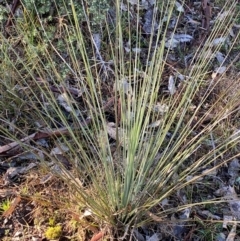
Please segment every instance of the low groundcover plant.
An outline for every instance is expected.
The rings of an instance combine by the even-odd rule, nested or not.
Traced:
[[[162,202],[184,190],[232,159],[238,153],[240,134],[234,126],[234,116],[239,115],[239,90],[235,87],[239,81],[239,77],[232,77],[231,70],[234,61],[228,58],[239,36],[230,34],[236,15],[228,13],[233,13],[237,3],[229,0],[214,18],[214,23],[206,30],[194,30],[205,34],[196,41],[179,23],[185,15],[187,3],[171,1],[121,1],[117,0],[97,28],[90,24],[91,20],[86,7],[84,12],[87,21],[79,21],[74,4],[71,0],[71,15],[62,22],[57,22],[51,35],[48,24],[42,21],[39,15],[23,11],[23,17],[16,18],[11,39],[1,34],[1,107],[0,126],[1,138],[10,143],[14,142],[22,150],[34,153],[45,167],[68,183],[80,205],[91,214],[94,223],[105,230],[108,235],[128,240],[133,239],[137,229],[153,223],[165,221],[174,213],[187,208],[214,202],[214,200],[193,200],[181,201],[177,207],[162,208]],[[217,53],[225,52],[220,64],[216,59]],[[55,168],[48,167],[49,162],[55,162]],[[233,80],[230,84],[227,80],[229,74]],[[191,32],[195,28],[192,19]]]

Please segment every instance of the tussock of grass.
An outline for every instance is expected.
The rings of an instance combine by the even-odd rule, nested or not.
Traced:
[[[238,148],[240,135],[234,135],[234,128],[231,123],[235,115],[239,115],[239,91],[234,91],[239,81],[238,76],[230,87],[235,93],[224,89],[226,79],[233,76],[219,77],[209,82],[207,72],[212,59],[204,56],[211,49],[213,57],[220,47],[212,48],[211,43],[218,36],[225,36],[234,20],[232,15],[217,23],[203,46],[197,49],[189,68],[185,72],[185,79],[174,95],[167,94],[161,91],[166,79],[166,71],[170,68],[167,59],[171,51],[164,47],[164,39],[168,34],[168,28],[173,12],[176,16],[175,6],[170,0],[159,6],[159,16],[154,16],[153,22],[163,18],[167,12],[167,20],[155,35],[153,30],[149,36],[149,46],[144,55],[132,52],[126,53],[124,46],[126,32],[132,47],[141,48],[141,18],[137,16],[134,30],[131,22],[124,21],[123,15],[128,13],[120,11],[120,1],[116,1],[116,13],[112,25],[108,19],[100,32],[108,44],[105,49],[99,52],[93,37],[93,33],[89,24],[80,25],[73,4],[71,24],[61,25],[61,48],[57,48],[50,38],[45,25],[35,17],[25,14],[23,19],[16,26],[14,31],[22,38],[19,46],[11,42],[2,35],[2,69],[0,75],[1,81],[1,128],[1,137],[9,142],[18,141],[24,150],[44,154],[39,158],[45,166],[50,160],[59,164],[62,171],[54,172],[68,183],[81,203],[90,209],[95,219],[120,231],[117,235],[123,235],[127,228],[139,227],[146,223],[155,221],[149,213],[153,211],[161,219],[174,211],[157,208],[160,202],[177,191],[197,181],[204,169],[216,169],[221,163],[221,157],[226,156],[226,162],[236,155],[234,148]],[[40,130],[53,130],[65,127],[68,133],[57,138],[52,138],[49,144],[55,147],[67,146],[70,150],[63,154],[73,168],[69,171],[59,162],[58,157],[50,155],[49,148],[42,148],[38,142],[30,142],[20,143],[20,139]],[[52,90],[53,85],[58,92],[64,92],[65,103],[71,111],[66,111],[59,103],[58,94]],[[156,113],[153,109],[158,101],[169,108],[165,113]],[[235,5],[233,1],[226,3],[225,8],[234,11]],[[83,93],[76,97],[69,91],[74,88]],[[102,62],[103,56],[109,58],[111,63]],[[218,130],[222,128],[228,127],[228,133]],[[214,135],[214,147],[207,144],[212,140]],[[161,122],[155,128],[150,124]],[[127,19],[131,19],[130,10]],[[114,132],[113,137],[110,132]]]

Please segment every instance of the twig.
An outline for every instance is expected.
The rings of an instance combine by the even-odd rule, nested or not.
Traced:
[[[70,128],[64,127],[62,128],[52,130],[40,131],[32,134],[26,137],[19,140],[20,141],[15,141],[6,145],[2,146],[0,146],[0,154],[5,155],[10,151],[24,143],[30,140],[34,140],[35,141],[43,138],[54,137],[65,135],[69,135],[71,133],[69,129]],[[82,122],[81,122],[80,126],[82,127],[86,127],[87,126],[92,122],[92,118],[90,117],[87,118],[87,119]],[[103,106],[103,110],[105,110],[109,108],[114,102],[114,98],[110,98],[110,100]],[[79,128],[73,128],[70,130],[75,131],[81,129]]]
[[[103,238],[104,236],[104,231],[100,231],[100,232],[96,234],[92,237],[90,241],[97,241]]]
[[[17,8],[20,4],[20,1],[18,0],[13,0],[12,6],[10,12],[7,23],[6,22],[5,29],[11,25],[13,16]]]
[[[65,126],[64,128],[52,130],[53,131],[40,131],[32,134],[26,137],[19,140],[20,141],[15,141],[6,145],[2,146],[0,146],[0,154],[3,154],[11,150],[16,147],[17,147],[21,144],[26,142],[27,141],[32,140],[36,140],[48,137],[55,136],[59,136],[70,133],[69,132],[69,131]]]

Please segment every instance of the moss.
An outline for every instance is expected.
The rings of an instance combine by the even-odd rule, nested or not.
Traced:
[[[61,226],[56,226],[54,227],[50,227],[46,230],[45,234],[46,238],[50,240],[55,239],[57,239],[61,236],[62,230]]]
[[[76,15],[80,22],[82,21],[86,21],[85,13],[87,13],[89,19],[92,25],[98,25],[103,22],[104,22],[105,16],[110,7],[110,0],[87,0],[89,1],[83,0],[80,5],[78,0],[68,1],[60,0],[56,3],[55,1],[43,0],[22,0],[23,5],[26,10],[32,13],[37,14],[45,19],[52,20],[54,15],[54,17],[59,16],[73,16],[72,9],[74,7]]]

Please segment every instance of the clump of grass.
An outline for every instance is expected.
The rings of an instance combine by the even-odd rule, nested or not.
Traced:
[[[48,37],[46,26],[40,21],[28,18],[29,24],[41,29],[37,34],[38,44],[25,38],[23,43],[17,49],[3,37],[4,54],[3,65],[7,67],[7,71],[1,71],[1,89],[9,94],[18,107],[21,113],[16,117],[15,109],[4,110],[4,105],[1,109],[1,136],[12,141],[17,140],[24,149],[42,154],[40,158],[44,165],[50,160],[58,164],[58,169],[52,172],[64,179],[73,191],[79,202],[89,209],[95,223],[104,224],[118,236],[128,237],[133,229],[155,221],[162,219],[176,210],[164,210],[158,207],[161,201],[202,177],[202,169],[212,170],[218,167],[218,162],[227,152],[227,163],[235,154],[233,149],[237,147],[240,137],[230,130],[228,135],[218,133],[218,127],[226,122],[234,114],[239,103],[240,93],[236,91],[228,100],[224,107],[211,115],[221,102],[223,97],[228,92],[223,92],[212,101],[208,101],[222,77],[207,84],[206,77],[212,58],[206,59],[204,54],[210,50],[212,41],[218,34],[225,35],[233,20],[230,16],[215,26],[204,46],[196,52],[191,65],[185,72],[185,77],[176,93],[171,95],[161,90],[165,82],[165,72],[169,67],[167,60],[171,50],[164,47],[164,41],[168,33],[168,27],[176,6],[170,1],[166,1],[160,7],[159,16],[153,16],[153,23],[159,19],[167,19],[156,32],[152,29],[149,38],[149,47],[144,55],[132,51],[126,53],[124,44],[125,32],[131,33],[134,26],[134,41],[130,33],[128,41],[136,49],[140,47],[142,35],[140,15],[138,14],[133,25],[130,14],[131,8],[130,3],[126,5],[129,11],[128,22],[123,22],[120,1],[116,1],[115,12],[112,22],[106,19],[106,24],[101,33],[108,45],[108,53],[112,58],[111,64],[104,62],[95,38],[96,30],[92,31],[90,24],[80,26],[74,5],[71,1],[73,21],[63,26],[63,40],[65,49],[58,50]],[[22,142],[18,140],[38,131],[39,128],[49,133],[58,130],[63,135],[53,136],[49,144],[62,150],[66,147],[65,157],[72,166],[71,172],[61,163],[57,155],[51,154],[49,149],[41,147],[38,142]],[[23,36],[26,30],[22,25],[17,25],[15,31]],[[216,142],[212,148],[208,144],[214,134]],[[44,37],[45,41],[40,55],[38,47]],[[233,11],[235,5],[228,3],[225,8]],[[63,77],[59,66],[63,66],[67,73]],[[156,111],[157,105],[166,107],[164,111]],[[78,90],[75,98],[71,89]],[[219,49],[214,48],[212,57]],[[8,84],[9,78],[11,82],[10,91]],[[167,9],[167,17],[162,9]],[[181,210],[187,206],[183,206],[176,209]],[[70,38],[74,34],[74,41]],[[56,92],[61,93],[56,97]]]

